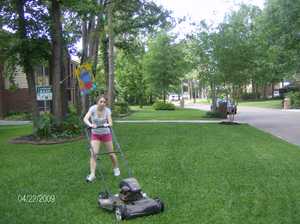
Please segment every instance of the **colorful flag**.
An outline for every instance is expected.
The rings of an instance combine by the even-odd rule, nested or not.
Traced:
[[[84,64],[83,64],[76,69],[75,74],[78,80],[79,84],[80,91],[81,95],[85,95],[88,94],[96,88],[96,84],[94,83],[94,79],[92,73],[92,68],[91,64],[86,63]]]

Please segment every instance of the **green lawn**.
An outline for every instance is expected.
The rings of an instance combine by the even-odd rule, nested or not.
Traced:
[[[154,110],[152,106],[145,106],[142,108],[137,107],[139,106],[132,106],[131,109],[133,111],[129,116],[124,118],[124,119],[129,120],[192,120],[207,119],[205,115],[207,113],[204,111],[199,110],[195,109],[188,109],[176,108],[176,110],[170,111],[165,110],[160,110],[158,111]]]
[[[196,99],[196,103],[205,104],[207,104],[211,105],[211,99]],[[193,103],[194,101],[195,100],[190,100],[188,101]]]
[[[274,100],[267,100],[251,101],[247,101],[239,102],[238,106],[242,106],[255,107],[266,108],[281,109],[282,107],[282,100],[278,99]]]
[[[133,220],[128,222],[148,224],[153,223],[163,224],[202,223],[227,224],[288,223],[292,224],[300,223],[300,148],[292,145],[246,125],[233,126],[214,124],[203,125],[187,124],[116,124],[115,129],[120,143],[127,156],[137,178],[145,191],[151,196],[160,196],[166,205],[166,210],[163,214]],[[97,195],[104,183],[99,180],[91,184],[85,184],[84,178],[87,173],[88,159],[85,141],[56,145],[39,146],[27,145],[11,145],[6,142],[16,136],[30,133],[30,127],[13,126],[15,127],[0,127],[0,166],[1,184],[0,223],[6,224],[15,223],[25,224],[36,223],[108,224],[115,223],[113,215],[98,208],[97,201]],[[18,200],[23,195],[40,195],[55,195],[55,203],[23,202]],[[113,177],[108,159],[102,159],[109,186],[116,188],[120,179]]]

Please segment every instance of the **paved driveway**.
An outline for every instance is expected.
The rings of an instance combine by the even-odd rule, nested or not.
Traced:
[[[272,134],[289,142],[300,146],[300,110],[289,110],[273,109],[269,109],[250,107],[241,107],[241,105],[238,109],[238,113],[235,118],[237,122],[247,123],[255,127]],[[210,105],[205,105],[191,104],[186,106],[186,108],[195,108],[205,110],[210,110]]]
[[[268,132],[291,143],[296,144],[300,146],[300,110],[289,110],[271,109],[267,109],[248,107],[240,107],[236,119],[237,121],[242,122],[248,123],[260,129]]]

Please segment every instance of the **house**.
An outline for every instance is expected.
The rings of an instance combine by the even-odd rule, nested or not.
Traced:
[[[18,112],[31,112],[32,102],[29,96],[28,87],[26,78],[25,74],[20,66],[16,66],[13,79],[9,80],[4,74],[4,65],[0,63],[0,117],[2,117],[9,113]],[[76,98],[76,94],[75,89],[76,81],[74,74],[75,70],[80,64],[74,60],[69,60],[68,65],[67,78],[63,81],[67,83],[67,95],[69,103],[75,103]],[[36,86],[50,86],[49,74],[49,70],[48,66],[40,65],[35,68],[35,76]],[[39,109],[42,110],[49,110],[51,102],[49,101],[38,101]]]

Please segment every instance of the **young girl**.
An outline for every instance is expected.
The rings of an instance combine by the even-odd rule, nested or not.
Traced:
[[[106,99],[104,96],[100,96],[97,101],[97,104],[90,107],[84,118],[85,124],[92,128],[91,133],[91,147],[92,147],[91,151],[90,164],[90,174],[86,178],[87,182],[92,182],[96,178],[95,174],[96,168],[96,163],[97,155],[99,151],[101,143],[105,145],[108,151],[112,161],[114,176],[120,176],[120,171],[118,167],[118,162],[115,153],[110,153],[114,151],[113,150],[112,135],[109,126],[112,126],[111,110],[106,106]]]

